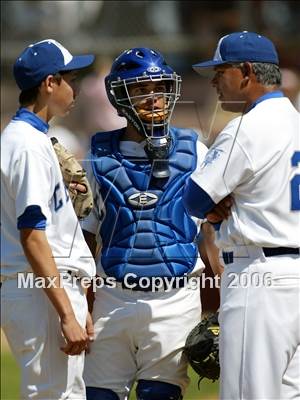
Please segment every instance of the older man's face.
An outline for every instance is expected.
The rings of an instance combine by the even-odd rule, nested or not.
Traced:
[[[215,67],[215,74],[211,82],[216,89],[219,97],[219,100],[222,104],[222,108],[227,111],[236,112],[242,112],[245,108],[245,101],[244,94],[242,88],[242,83],[243,77],[242,70],[238,67],[227,64]]]

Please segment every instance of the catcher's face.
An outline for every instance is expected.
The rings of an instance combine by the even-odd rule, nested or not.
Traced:
[[[161,81],[156,82],[151,82],[137,83],[128,85],[128,89],[129,95],[133,105],[141,120],[146,123],[158,123],[164,121],[168,116],[168,102],[166,94],[166,83]]]

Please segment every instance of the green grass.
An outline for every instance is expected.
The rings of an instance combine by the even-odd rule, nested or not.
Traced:
[[[7,351],[1,351],[1,400],[19,400],[19,387],[20,381],[19,370],[14,359],[11,354]]]
[[[1,400],[19,400],[19,391],[20,379],[19,370],[11,354],[7,351],[3,351],[1,354]],[[218,390],[218,386],[217,382],[212,384],[206,380],[202,381],[200,387],[200,391],[198,390],[197,383],[198,382],[196,374],[190,370],[189,372],[191,380],[191,383],[185,395],[184,400],[202,400],[217,399]],[[136,398],[134,392],[133,390],[129,400],[135,400]]]

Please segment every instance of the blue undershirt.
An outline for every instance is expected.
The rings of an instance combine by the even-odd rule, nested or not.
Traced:
[[[31,205],[26,208],[24,212],[17,220],[17,226],[18,230],[28,228],[39,230],[46,230],[46,218],[42,212],[40,206],[36,205]],[[34,113],[23,107],[21,107],[16,113],[16,115],[11,119],[14,121],[22,121],[27,123],[42,133],[46,134],[49,129],[49,125]]]
[[[49,124],[47,123],[39,117],[34,113],[28,110],[27,108],[21,107],[16,113],[16,115],[11,119],[14,121],[21,121],[25,122],[29,124],[36,129],[46,134],[48,132],[49,128]]]
[[[275,91],[267,93],[263,95],[254,101],[249,107],[246,111],[247,114],[250,110],[251,110],[258,104],[266,100],[273,98],[278,98],[285,97],[283,93],[282,92],[278,90],[279,91]]]

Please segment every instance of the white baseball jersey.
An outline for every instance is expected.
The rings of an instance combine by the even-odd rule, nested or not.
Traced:
[[[185,198],[187,207],[196,215],[206,212],[229,194],[233,194],[232,216],[221,224],[218,244],[223,251],[223,258],[226,265],[221,282],[221,303],[219,316],[220,328],[220,399],[294,399],[300,396],[300,349],[299,320],[300,258],[291,248],[300,248],[300,200],[299,193],[300,177],[299,173],[300,153],[300,125],[299,114],[288,100],[279,92],[273,92],[259,98],[248,113],[231,121],[219,135],[207,154],[202,167],[193,173],[186,189]],[[278,248],[282,247],[291,252],[286,254],[266,251],[263,247]]]
[[[58,161],[49,138],[45,134],[27,122],[20,120],[12,120],[2,133],[1,142],[2,153],[1,160],[1,210],[3,227],[1,244],[2,264],[1,275],[6,276],[12,276],[19,272],[32,270],[24,254],[20,241],[20,233],[17,227],[17,220],[23,214],[27,207],[35,205],[40,207],[42,213],[46,218],[46,235],[58,268],[79,271],[80,275],[92,277],[95,273],[95,265],[89,249],[85,241],[66,188],[64,184]],[[32,113],[32,119],[39,119]]]
[[[90,157],[90,153],[86,156],[86,160],[83,164],[86,171],[88,179],[91,185],[92,190],[95,199],[94,204],[94,208],[88,217],[83,220],[81,224],[83,229],[96,235],[97,241],[101,243],[101,238],[99,235],[101,224],[105,217],[105,207],[101,197],[99,185],[95,178],[90,161],[89,162]],[[144,148],[145,146],[145,141],[139,143],[132,141],[120,141],[120,150],[123,155],[127,157],[134,157],[147,158]],[[207,147],[201,142],[197,140],[197,166],[199,167],[203,161],[207,152]],[[199,272],[203,270],[205,266],[199,255],[193,272]],[[99,257],[97,261],[97,273],[101,276],[106,276],[101,265],[101,257]],[[199,228],[201,225],[201,220],[193,217]]]
[[[299,114],[286,97],[273,97],[260,102],[245,115],[237,117],[229,123],[218,136],[209,150],[203,163],[191,176],[195,191],[197,191],[196,185],[202,188],[216,204],[230,193],[234,198],[234,204],[232,208],[232,217],[222,222],[218,237],[218,247],[223,248],[234,246],[253,245],[269,247],[300,247],[300,211],[299,189],[300,177],[299,173],[300,161],[300,121]],[[188,201],[198,193],[189,192]],[[199,205],[202,199],[198,195]]]

